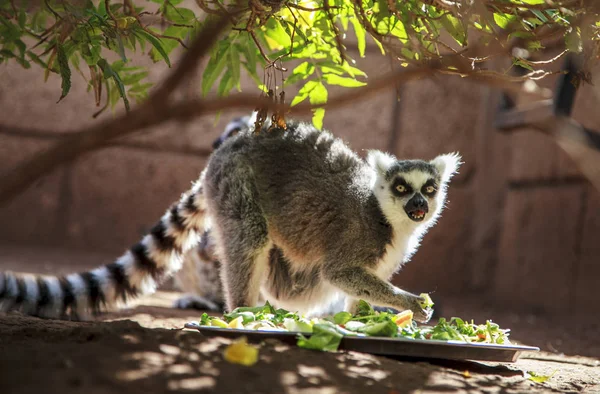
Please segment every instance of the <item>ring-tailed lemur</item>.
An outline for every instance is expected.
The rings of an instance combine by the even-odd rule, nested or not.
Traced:
[[[448,182],[459,166],[460,156],[453,154],[440,156],[429,162],[418,160],[399,160],[382,152],[370,151],[366,161],[362,160],[341,141],[325,131],[319,131],[309,124],[288,121],[286,130],[277,127],[255,133],[251,128],[225,141],[212,155],[206,168],[192,187],[165,214],[146,236],[115,262],[88,272],[59,278],[27,275],[0,274],[0,300],[3,310],[18,309],[25,313],[45,317],[71,317],[83,319],[105,307],[111,307],[132,297],[153,292],[160,282],[180,269],[184,254],[197,246],[204,231],[209,230],[216,246],[228,309],[256,304],[260,294],[277,306],[308,313],[317,313],[342,299],[346,310],[353,311],[359,298],[384,306],[412,310],[417,321],[427,321],[431,316],[421,308],[422,298],[395,287],[387,280],[416,251],[421,238],[437,219],[445,204]]]

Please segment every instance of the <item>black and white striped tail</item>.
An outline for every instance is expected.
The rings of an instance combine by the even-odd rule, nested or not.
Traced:
[[[104,309],[109,309],[137,296],[154,292],[159,284],[166,278],[181,268],[184,254],[200,242],[200,236],[204,231],[205,205],[202,190],[202,175],[200,181],[196,182],[190,191],[183,194],[179,202],[174,204],[144,238],[130,249],[115,262],[87,272],[59,277],[14,274],[10,272],[0,273],[0,311],[19,310],[26,314],[43,317],[84,320]]]

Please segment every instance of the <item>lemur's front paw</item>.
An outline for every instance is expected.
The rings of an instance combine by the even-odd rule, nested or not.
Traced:
[[[433,313],[433,309],[429,308],[425,309],[420,308],[420,310],[416,311],[413,310],[413,319],[418,322],[421,323],[428,323],[431,318]]]
[[[425,301],[425,298],[418,296],[414,296],[411,300],[411,304],[409,309],[413,312],[413,319],[420,323],[427,323],[431,318],[433,313],[433,309],[428,307],[424,309],[422,306]]]

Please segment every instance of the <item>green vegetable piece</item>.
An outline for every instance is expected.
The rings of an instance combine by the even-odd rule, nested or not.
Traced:
[[[359,300],[358,306],[358,310],[357,315],[360,316],[368,316],[376,314],[374,310],[369,303],[363,300]]]
[[[210,325],[210,318],[207,313],[203,313],[200,319],[200,320],[199,324],[202,325],[207,326],[205,325]]]
[[[228,326],[228,324],[224,321],[218,318],[214,317],[210,319],[211,326],[214,326],[222,328],[227,328]]]
[[[324,351],[337,351],[343,337],[343,335],[336,330],[332,323],[328,324],[315,324],[313,327],[313,335],[309,338],[304,337],[302,334],[299,334],[297,345],[301,348]]]
[[[236,311],[233,312],[228,314],[224,314],[225,319],[228,323],[235,319],[239,317],[242,317],[243,321],[243,325],[244,324],[257,320],[254,313],[253,313],[249,311],[241,311],[235,312]]]
[[[335,315],[334,316],[334,320],[335,324],[342,325],[346,324],[347,322],[351,320],[352,316],[353,315],[348,312],[341,311]]]
[[[425,293],[421,293],[420,296],[421,297],[425,298],[425,301],[421,303],[422,308],[429,308],[433,307],[434,304],[429,294]]]
[[[364,325],[366,324],[359,321],[350,320],[352,321],[348,321],[345,325],[345,328],[350,331],[359,331],[362,327],[366,326]]]
[[[358,330],[358,331],[366,334],[370,336],[397,337],[398,333],[398,328],[396,324],[391,320],[378,323],[374,323],[368,324]]]
[[[283,322],[284,327],[289,331],[294,332],[311,333],[313,332],[313,328],[310,323],[307,322],[302,319],[298,320],[295,320],[291,318],[285,318]]]

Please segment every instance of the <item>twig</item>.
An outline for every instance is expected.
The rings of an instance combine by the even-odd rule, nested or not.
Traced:
[[[44,0],[44,3],[50,12],[54,15],[57,20],[62,20],[62,18],[56,11],[51,8],[48,2],[48,0]]]
[[[106,96],[106,100],[104,106],[94,113],[92,117],[96,118],[108,108],[110,101],[110,92],[109,87],[108,80],[105,80]],[[99,88],[101,92],[101,88],[102,84],[99,84]]]
[[[108,16],[112,19],[115,24],[115,28],[116,27],[119,25],[115,16],[112,12],[110,8],[110,0],[104,0],[105,4],[106,11]]]
[[[19,17],[18,16],[18,12],[16,7],[14,3],[14,0],[10,0],[10,4],[13,11],[15,15],[15,18]]]
[[[289,3],[290,2],[286,3],[286,6],[309,12],[320,11],[325,10],[326,8],[325,6],[323,7],[312,8],[306,7],[297,4]],[[332,9],[338,9],[341,7],[335,6],[328,6],[327,8]]]
[[[340,55],[340,64],[343,65],[347,60],[347,56],[345,52],[343,43],[340,31],[337,25],[331,12],[331,8],[329,5],[329,0],[325,0],[323,8],[331,25],[332,31],[333,31],[336,44],[338,51]],[[292,43],[292,49],[293,47],[293,41]]]
[[[201,10],[208,14],[218,15],[222,15],[222,13],[218,10],[212,9],[206,4],[205,4],[204,0],[196,0],[196,3]]]
[[[138,14],[134,11],[134,7],[130,0],[124,0],[124,4],[126,4],[131,11],[131,13],[138,23],[142,30],[155,37],[160,39],[161,38],[174,40],[178,42],[183,48],[188,49],[187,45],[183,41],[183,40],[177,37],[166,35],[160,34],[153,31],[144,26]]]

